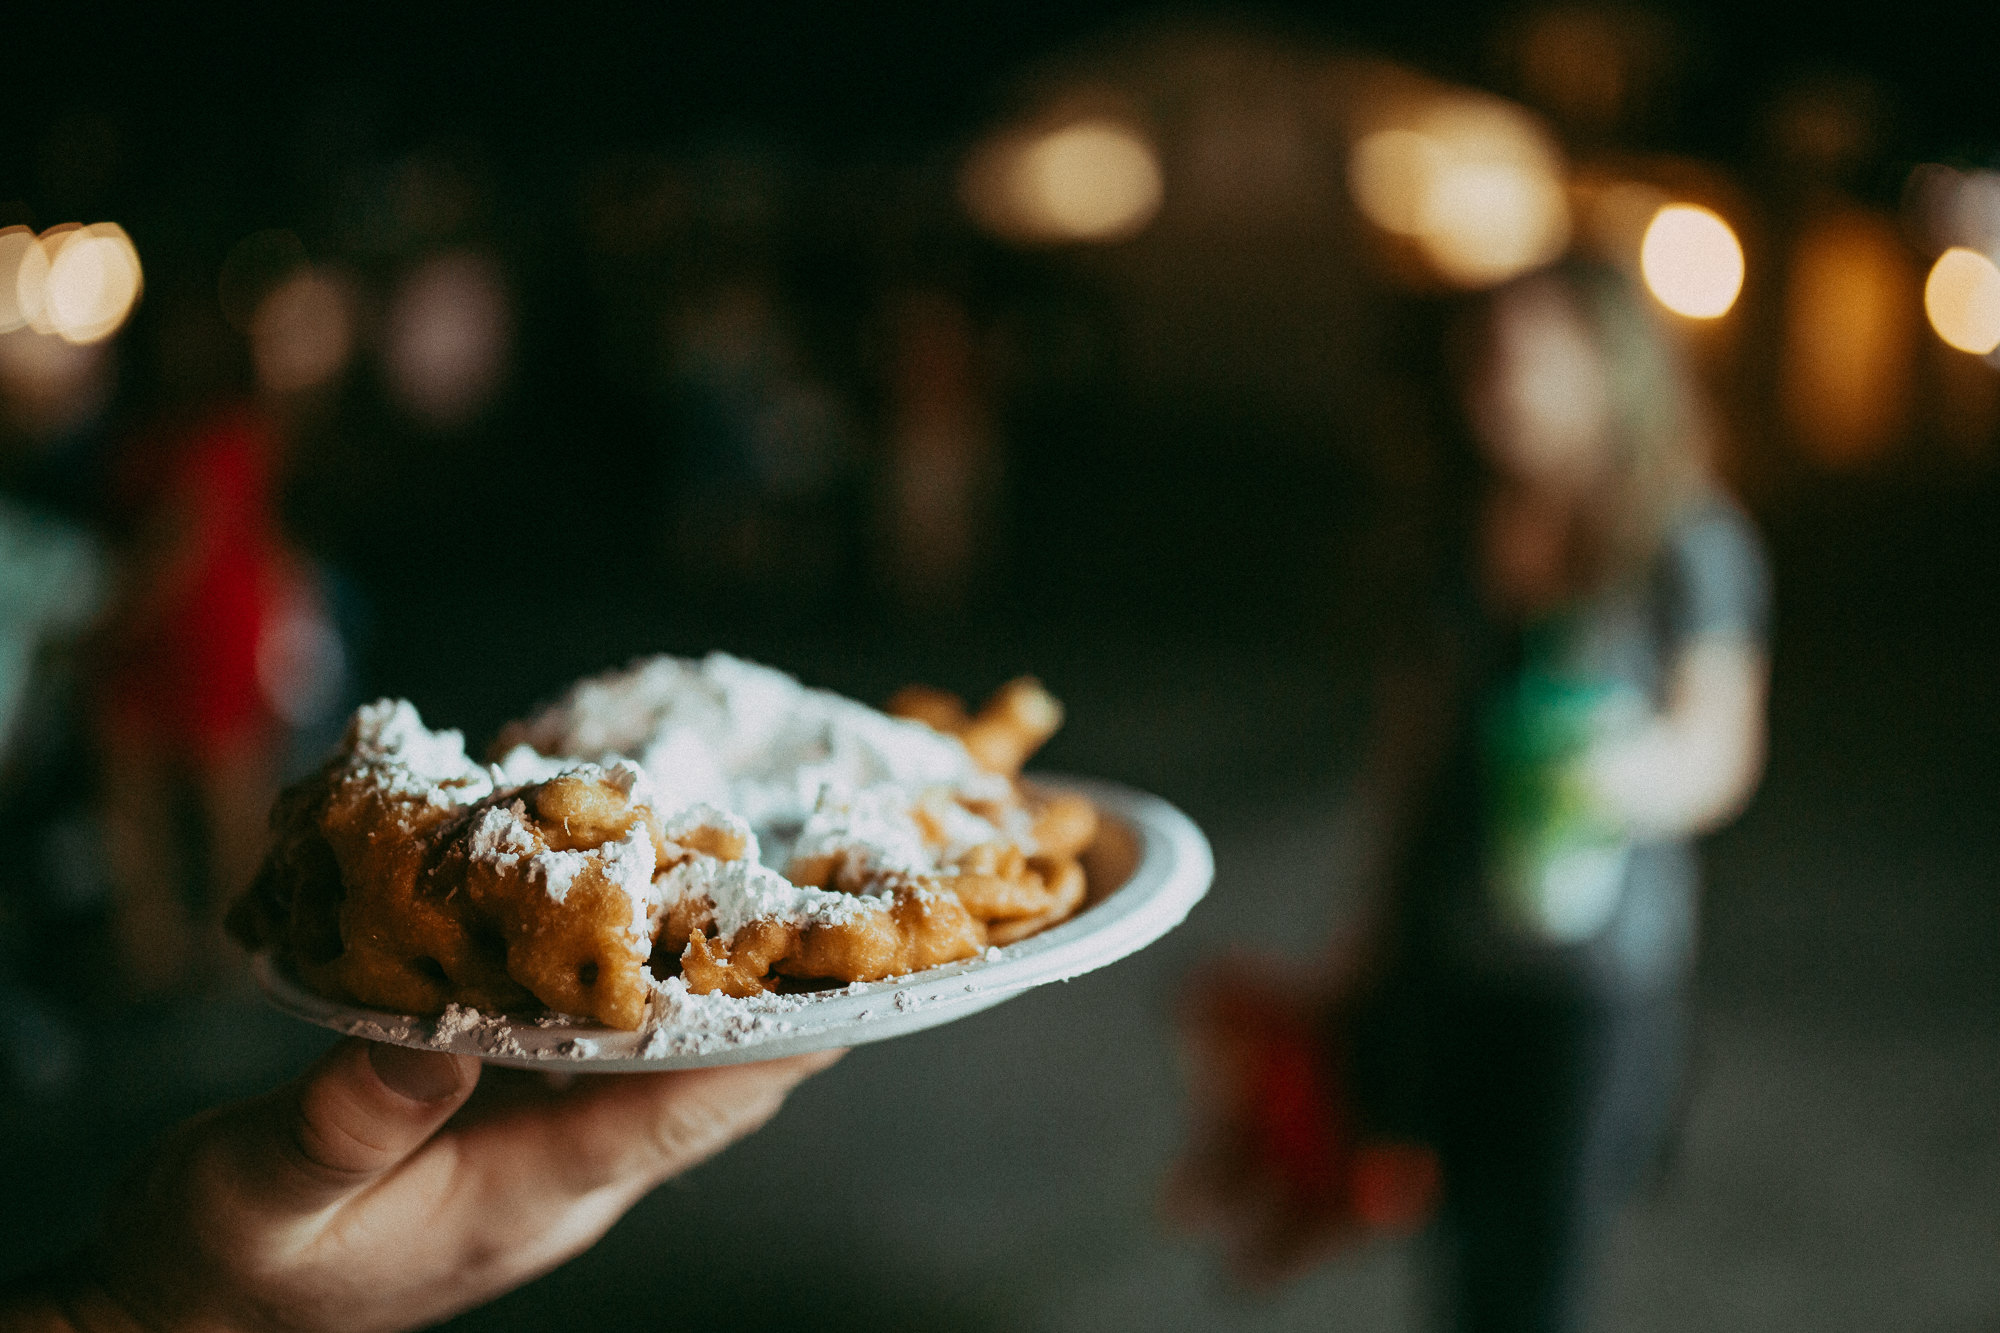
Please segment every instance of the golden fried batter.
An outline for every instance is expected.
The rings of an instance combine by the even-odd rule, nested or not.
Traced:
[[[933,884],[915,882],[896,887],[885,906],[868,906],[839,921],[797,924],[766,920],[751,921],[727,944],[696,931],[681,958],[682,973],[693,992],[745,996],[776,988],[774,973],[795,978],[866,982],[903,975],[973,956],[986,946],[986,932],[955,896]]]
[[[635,769],[538,761],[487,769],[467,762],[455,733],[427,733],[408,704],[377,703],[358,712],[341,755],[283,795],[272,813],[272,847],[256,880],[231,911],[230,929],[250,947],[275,949],[309,988],[340,1000],[407,1013],[438,1013],[449,1003],[516,1014],[544,1008],[628,1030],[642,1026],[656,978],[678,969],[692,992],[748,996],[793,981],[867,982],[923,970],[1024,938],[1075,913],[1086,893],[1079,858],[1097,836],[1096,810],[1081,796],[1040,792],[1015,780],[1023,761],[1060,725],[1061,708],[1035,681],[1012,681],[974,715],[954,696],[916,686],[893,699],[890,710],[960,737],[979,765],[1008,781],[980,792],[929,791],[907,811],[936,871],[887,868],[855,848],[801,858],[790,867],[791,883],[846,896],[793,919],[760,914],[718,938],[715,899],[666,887],[676,866],[700,876],[753,855],[747,829],[732,816],[682,815],[668,837]],[[762,885],[789,888],[753,865]]]
[[[988,771],[1011,777],[1017,775],[1028,758],[1060,728],[1063,714],[1060,703],[1032,677],[1020,677],[1003,686],[974,714],[969,714],[958,696],[926,686],[909,686],[892,697],[885,710],[892,715],[922,722],[944,733],[957,736],[978,763]]]
[[[286,792],[273,814],[274,846],[256,882],[232,914],[231,927],[251,946],[279,945],[308,987],[357,1003],[409,1013],[436,1013],[451,1001],[483,1009],[522,1011],[539,1005],[628,1029],[641,1025],[649,986],[641,971],[651,947],[649,921],[635,910],[634,886],[649,886],[663,852],[687,853],[660,840],[650,809],[604,778],[587,772],[565,774],[454,809],[407,784],[385,781],[379,769],[343,758]]]

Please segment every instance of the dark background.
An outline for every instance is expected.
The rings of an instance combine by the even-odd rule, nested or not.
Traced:
[[[871,699],[914,677],[973,692],[1032,669],[1071,706],[1048,763],[1154,789],[1186,807],[1217,842],[1218,883],[1186,928],[1140,959],[950,1028],[861,1052],[803,1093],[772,1130],[651,1199],[596,1252],[463,1326],[803,1324],[820,1327],[1402,1327],[1413,1316],[1407,1247],[1380,1244],[1262,1302],[1225,1287],[1205,1250],[1162,1232],[1150,1202],[1180,1127],[1167,1013],[1185,968],[1231,941],[1309,954],[1356,901],[1349,788],[1368,665],[1362,548],[1380,497],[1357,390],[1218,372],[1161,389],[1129,364],[1127,291],[1087,261],[1004,251],[946,218],[950,164],[1031,78],[1176,28],[1318,52],[1369,49],[1456,81],[1508,90],[1492,41],[1517,12],[1501,7],[1017,5],[495,9],[300,6],[186,14],[44,6],[11,17],[0,138],[0,223],[117,218],[146,258],[148,295],[126,334],[109,435],[153,411],[147,344],[162,308],[203,291],[240,236],[279,226],[373,274],[399,261],[359,244],[347,183],[429,152],[478,180],[478,239],[502,256],[517,299],[513,368],[498,405],[467,430],[435,438],[394,419],[363,374],[300,458],[286,501],[295,537],[352,586],[359,692],[401,694],[477,739],[574,676],[647,651],[734,650]],[[1773,547],[1778,590],[1771,773],[1752,811],[1711,847],[1698,1065],[1675,1169],[1619,1236],[1606,1328],[1990,1328],[2000,1319],[2000,884],[1997,879],[2000,478],[1994,446],[1951,456],[1921,431],[1858,469],[1816,470],[1754,433],[1758,412],[1736,404],[1752,447],[1775,457],[1750,499]],[[656,404],[618,361],[615,284],[591,265],[580,198],[607,161],[680,163],[695,197],[721,179],[699,163],[760,161],[780,184],[774,260],[821,366],[870,430],[874,292],[907,274],[946,275],[1028,352],[1000,412],[1009,472],[990,558],[965,600],[945,607],[900,600],[875,575],[866,524],[869,453],[823,502],[814,576],[719,577],[662,547],[658,511],[681,478]],[[1764,3],[1663,6],[1676,72],[1617,146],[1698,158],[1777,215],[1765,111],[1802,78],[1866,87],[1880,137],[1841,188],[1862,205],[1894,211],[1913,163],[1993,164],[1995,21],[1982,5],[1814,8]],[[12,1095],[0,1117],[0,1267],[22,1269],[77,1242],[118,1165],[170,1120],[296,1069],[319,1039],[235,994],[137,1010],[78,1003],[82,1073],[54,1100]],[[1372,287],[1333,346],[1393,360],[1432,313]],[[88,469],[22,481],[32,493],[87,505]],[[1279,340],[1317,337],[1305,298],[1268,316]]]

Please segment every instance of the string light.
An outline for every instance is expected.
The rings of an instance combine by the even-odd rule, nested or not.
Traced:
[[[83,344],[101,341],[122,326],[141,292],[142,276],[137,252],[123,229],[112,223],[98,223],[69,234],[51,259],[46,281],[45,314],[55,333],[71,343]]]
[[[1744,282],[1745,266],[1741,245],[1731,226],[1714,211],[1694,204],[1678,203],[1663,206],[1653,215],[1639,247],[1641,272],[1647,288],[1666,308],[1691,319],[1714,319],[1726,313],[1734,304]]]
[[[1569,221],[1561,162],[1538,128],[1526,114],[1502,103],[1454,97],[1431,104],[1413,123],[1380,128],[1359,138],[1349,157],[1349,183],[1358,207],[1371,222],[1390,234],[1412,239],[1428,265],[1450,283],[1470,287],[1492,286],[1556,258],[1569,241]]]
[[[0,298],[0,332],[26,327],[79,345],[102,341],[124,324],[142,289],[142,272],[136,250],[123,229],[111,222],[88,225],[68,224],[51,228],[37,237],[22,227],[0,233],[0,279],[7,291]]]
[[[20,272],[30,253],[38,247],[35,235],[28,227],[14,226],[0,230],[0,334],[9,333],[27,326],[28,318],[19,296]],[[39,309],[40,301],[38,288],[34,302]]]
[[[1955,349],[1982,356],[2000,348],[2000,269],[1990,257],[1965,247],[1953,247],[1940,254],[1925,283],[1924,306],[1932,328],[1943,341]]]
[[[1143,231],[1159,211],[1165,190],[1157,153],[1145,135],[1122,121],[1102,118],[1081,120],[1032,136],[1005,136],[986,145],[968,162],[963,191],[969,211],[985,228],[1010,239],[1041,243],[1108,242],[1126,239]]]

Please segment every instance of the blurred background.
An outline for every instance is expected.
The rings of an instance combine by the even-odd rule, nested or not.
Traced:
[[[1355,787],[1374,642],[1435,555],[1411,501],[1435,480],[1442,331],[1467,296],[1576,253],[1641,280],[1719,408],[1718,464],[1772,544],[1778,590],[1770,772],[1750,813],[1707,846],[1695,1064],[1671,1169],[1617,1235],[1603,1326],[1622,1329],[1975,1329],[2000,1325],[2000,634],[2000,126],[1991,101],[1994,19],[1975,4],[1799,12],[1779,2],[1434,6],[1357,0],[1344,6],[1109,3],[397,10],[303,5],[196,15],[44,4],[10,18],[0,137],[0,1163],[0,1264],[19,1272],[78,1243],[121,1165],[160,1127],[299,1069],[322,1035],[262,1009],[214,930],[215,906],[254,867],[270,793],[315,762],[358,700],[400,694],[475,743],[576,676],[652,651],[732,650],[872,701],[914,678],[975,694],[1031,670],[1070,705],[1045,764],[1146,786],[1184,806],[1216,841],[1218,882],[1186,927],[1138,959],[947,1028],[856,1052],[764,1133],[647,1201],[593,1253],[454,1328],[687,1327],[1409,1329],[1418,1318],[1410,1246],[1382,1240],[1262,1298],[1231,1288],[1207,1249],[1162,1227],[1155,1195],[1183,1128],[1170,1012],[1189,965],[1234,942],[1311,957],[1363,893]]]

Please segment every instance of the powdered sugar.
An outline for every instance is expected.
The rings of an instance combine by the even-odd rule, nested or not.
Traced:
[[[891,898],[796,884],[778,871],[812,858],[836,857],[842,866],[899,881],[945,873],[971,849],[1003,842],[1032,851],[1032,837],[1008,780],[981,771],[958,740],[721,653],[700,660],[660,657],[579,684],[562,700],[508,734],[516,742],[496,764],[474,764],[458,731],[430,731],[408,701],[382,700],[359,709],[348,730],[347,761],[389,790],[446,810],[474,807],[465,845],[470,858],[526,882],[562,904],[582,882],[615,884],[631,904],[631,947],[643,958],[670,906],[695,898],[709,906],[712,929],[726,943],[753,920],[839,925],[890,908]],[[790,1014],[816,997],[693,995],[679,976],[656,981],[643,1034],[647,1057],[710,1051],[791,1030]],[[534,813],[534,786],[568,775],[610,784],[640,813],[623,835],[593,847],[555,847]],[[453,1005],[435,1024],[429,1041],[442,1048],[467,1042],[492,1055],[522,1050],[506,1020]],[[532,1041],[535,1058],[593,1054],[581,1037],[565,1048]],[[906,1013],[918,998],[898,994],[894,1011]],[[833,994],[862,994],[860,983]]]
[[[592,874],[620,889],[633,907],[629,930],[636,948],[649,939],[650,925],[664,903],[653,883],[657,860],[653,843],[643,823],[637,821],[623,838],[606,842],[594,848],[558,850],[549,848],[530,821],[525,802],[518,799],[491,804],[475,814],[466,846],[469,856],[502,872],[522,875],[530,885],[541,888],[554,902],[562,903],[579,878]],[[588,776],[602,775],[595,766],[585,765],[566,770]]]
[[[528,1051],[515,1036],[513,1026],[504,1016],[482,1014],[479,1010],[455,1004],[448,1004],[443,1014],[434,1021],[428,1043],[437,1049],[449,1049],[470,1044],[482,1053],[517,1058],[528,1057]]]
[[[876,871],[926,874],[937,869],[937,859],[911,815],[912,793],[902,787],[879,785],[843,796],[829,789],[805,823],[794,847],[794,857],[801,859],[823,856],[847,856]]]
[[[990,792],[998,781],[978,768],[960,741],[915,722],[894,718],[826,690],[809,689],[787,674],[716,652],[700,660],[660,656],[582,682],[512,733],[542,753],[602,761],[613,756],[637,758],[667,809],[702,802],[735,811],[765,836],[799,827],[829,789],[841,798],[884,782],[912,789],[939,785]]]
[[[674,1055],[701,1054],[764,1040],[793,1030],[794,1023],[784,1015],[796,1014],[808,1001],[808,997],[769,995],[735,998],[719,994],[695,994],[689,990],[684,979],[677,976],[656,984],[640,1054],[649,1060]]]
[[[886,899],[800,886],[749,858],[727,861],[696,854],[678,864],[664,878],[666,899],[671,903],[690,893],[704,897],[713,905],[715,932],[726,941],[750,921],[764,919],[817,924],[841,924],[888,905]]]
[[[666,816],[662,821],[662,836],[670,842],[683,843],[700,830],[721,830],[743,840],[746,858],[760,860],[759,840],[747,821],[739,816],[704,803],[698,803]]]
[[[474,859],[491,863],[503,869],[511,869],[524,857],[533,856],[542,845],[529,826],[524,803],[517,800],[509,804],[497,804],[482,811],[474,818],[469,834],[468,852]]]
[[[466,757],[462,733],[455,730],[431,731],[424,726],[414,706],[406,700],[381,700],[360,707],[351,719],[344,743],[352,764],[372,770],[374,778],[391,794],[421,797],[440,808],[450,808],[483,799],[495,789],[492,774]]]
[[[1002,829],[966,809],[957,798],[1003,802],[1010,790],[1006,780],[980,770],[959,740],[826,691],[807,688],[782,672],[718,653],[699,660],[660,656],[578,683],[559,701],[509,732],[519,743],[503,765],[508,774],[533,768],[523,751],[610,764],[621,772],[627,756],[636,756],[667,840],[679,843],[696,827],[727,829],[744,839],[746,863],[695,857],[666,874],[665,901],[699,892],[714,904],[716,931],[726,940],[750,920],[837,921],[880,906],[880,901],[798,887],[776,872],[809,857],[835,856],[875,872],[916,875],[937,874],[973,846],[1007,841],[1031,850],[1025,827]],[[912,813],[921,802],[925,822]]]

